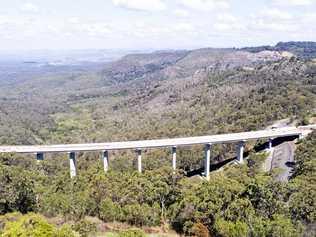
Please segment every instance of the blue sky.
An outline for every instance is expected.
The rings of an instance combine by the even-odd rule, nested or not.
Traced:
[[[198,0],[9,0],[0,0],[0,49],[14,50],[25,49],[84,49],[88,48],[143,49],[171,49],[209,47],[236,47],[269,44],[274,44],[279,41],[302,40],[316,41],[316,0]]]

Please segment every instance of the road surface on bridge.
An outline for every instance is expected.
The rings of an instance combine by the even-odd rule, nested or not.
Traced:
[[[315,125],[312,127],[288,127],[275,129],[254,131],[237,133],[223,134],[206,136],[179,138],[161,139],[153,140],[131,141],[100,143],[76,144],[45,145],[19,146],[0,146],[0,153],[44,153],[67,152],[96,151],[131,149],[138,149],[155,148],[164,147],[185,146],[203,144],[215,144],[230,143],[244,141],[282,137],[293,136],[301,136],[306,129],[315,129]]]

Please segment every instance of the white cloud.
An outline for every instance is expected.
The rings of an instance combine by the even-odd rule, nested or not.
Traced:
[[[39,26],[33,17],[27,16],[13,16],[8,15],[0,17],[0,34],[8,39],[9,38],[13,38],[11,39],[18,38],[24,38],[34,36],[36,35],[36,32],[39,27]]]
[[[60,34],[61,32],[60,28],[57,26],[52,24],[48,24],[47,27],[47,31],[50,33],[56,34]]]
[[[238,21],[237,17],[234,16],[228,13],[220,13],[222,14],[217,14],[216,17],[217,20],[222,22],[231,23],[236,23]]]
[[[175,15],[179,17],[184,17],[184,18],[189,16],[190,14],[187,10],[183,9],[176,9],[173,11],[174,15]]]
[[[313,38],[315,38],[316,32],[316,24],[315,26],[316,18],[316,12],[309,12],[308,14],[307,12],[301,20],[301,30],[305,29],[304,30],[304,34],[305,33],[307,29],[307,31],[313,31]]]
[[[188,8],[201,11],[207,11],[221,9],[226,9],[230,7],[228,0],[179,0],[182,5]]]
[[[298,31],[298,27],[296,24],[284,23],[274,22],[272,21],[268,22],[262,19],[260,19],[252,23],[251,28],[254,30],[258,30],[268,32],[274,31],[277,32],[296,32]]]
[[[277,8],[264,8],[258,15],[257,17],[264,18],[268,20],[290,20],[292,19],[292,15],[289,13],[285,11],[282,11]]]
[[[64,31],[70,35],[81,34],[86,35],[92,37],[103,37],[108,35],[112,33],[112,29],[111,25],[105,22],[94,21],[94,22],[81,21],[79,18],[75,17],[71,17],[71,18],[66,19],[63,24],[63,31]]]
[[[166,9],[167,8],[165,3],[161,0],[112,0],[113,4],[116,6],[125,8],[133,10],[148,11],[161,11]]]
[[[218,22],[213,24],[214,29],[218,30],[219,31],[228,31],[232,30],[232,25],[225,23]]]
[[[65,7],[71,7],[63,4],[57,4],[47,8],[37,0],[19,0],[12,4],[6,11],[2,5],[0,17],[0,48],[21,47],[27,47],[33,45],[32,47],[87,47],[124,47],[135,48],[150,47],[154,48],[204,46],[225,46],[253,44],[259,44],[272,41],[297,39],[298,40],[314,40],[316,33],[316,12],[313,4],[306,8],[298,7],[289,8],[292,6],[307,6],[316,0],[287,1],[283,0],[266,0],[265,6],[258,9],[256,4],[249,5],[246,12],[233,7],[233,0],[103,0],[107,5],[103,9],[114,12],[102,12],[94,8],[101,6],[96,4],[87,4],[87,12],[71,11],[74,9],[66,9],[70,15],[64,15]],[[139,10],[135,12],[141,14],[124,14],[121,8]],[[153,14],[144,14],[138,11],[163,11]],[[4,39],[13,38],[13,42]],[[14,40],[21,42],[15,44]],[[22,39],[25,45],[21,44]]]
[[[19,8],[23,11],[26,12],[35,13],[39,12],[40,8],[36,5],[32,3],[29,2],[24,4]]]
[[[303,21],[304,19],[304,22],[311,23],[315,23],[316,21],[316,13],[309,13],[305,14]]]
[[[278,5],[291,6],[306,6],[311,5],[316,3],[316,1],[314,0],[273,0],[274,4]]]
[[[277,33],[283,32],[292,33],[300,30],[300,20],[302,16],[299,16],[293,15],[289,12],[284,10],[280,10],[280,8],[270,8],[266,7],[262,9],[262,10],[255,14],[252,14],[249,23],[249,28],[254,31],[263,32],[269,32],[274,34]]]
[[[72,24],[78,24],[80,21],[78,17],[72,17],[68,19],[68,22]]]
[[[137,23],[133,23],[124,29],[124,34],[125,34],[131,37],[135,37],[144,39],[148,39],[162,40],[169,39],[169,40],[189,38],[198,34],[201,32],[198,26],[195,25],[190,22],[180,22],[168,24],[168,26],[158,24],[154,24],[139,22],[135,22]]]
[[[228,13],[221,13],[216,16],[216,21],[213,25],[213,28],[216,30],[224,32],[225,31],[237,31],[246,30],[246,28],[245,24],[242,23],[241,20],[234,16]]]
[[[72,37],[75,39],[102,39],[111,35],[113,28],[116,27],[104,21],[86,21],[76,17],[55,19],[45,19],[43,22],[43,18],[38,16],[21,15],[19,16],[0,16],[0,39],[4,35],[9,36],[13,38],[19,39],[27,37],[28,38],[33,38],[37,40],[45,37],[57,39],[57,38]]]
[[[98,37],[107,35],[111,33],[112,32],[109,25],[105,23],[95,23],[91,24],[84,24],[81,26],[80,27],[82,31],[87,32],[89,36],[91,36]]]
[[[7,23],[7,17],[3,16],[0,15],[0,25]]]
[[[188,33],[193,32],[195,27],[190,23],[180,23],[176,24],[173,28],[175,28],[173,29],[179,32],[186,32]]]

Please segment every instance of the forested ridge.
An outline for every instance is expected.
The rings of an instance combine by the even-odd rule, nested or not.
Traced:
[[[294,172],[289,182],[278,182],[274,178],[278,171],[263,172],[261,167],[268,154],[254,152],[254,147],[262,143],[247,143],[246,149],[249,155],[246,165],[227,165],[222,171],[212,173],[209,183],[197,177],[188,177],[187,173],[203,167],[203,147],[178,148],[178,172],[172,173],[169,149],[144,150],[144,171],[141,175],[134,170],[134,151],[110,152],[110,171],[104,174],[99,153],[78,153],[78,176],[70,180],[67,155],[49,155],[38,165],[33,156],[9,155],[0,155],[0,232],[2,236],[95,236],[97,232],[111,232],[110,236],[142,236],[158,227],[160,235],[179,234],[198,236],[314,236],[316,212],[315,159],[315,132],[297,144]],[[183,51],[172,53],[161,52],[151,55],[132,55],[113,63],[107,64],[102,72],[51,75],[0,87],[0,144],[40,144],[98,142],[203,135],[262,129],[281,119],[288,118],[295,124],[307,124],[315,121],[316,86],[316,65],[314,60],[282,56],[278,53],[246,53],[231,49],[225,50],[208,49],[191,52]],[[235,144],[214,146],[212,150],[212,165],[235,157]]]

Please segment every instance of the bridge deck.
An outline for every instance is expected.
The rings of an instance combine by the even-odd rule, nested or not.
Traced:
[[[0,146],[0,153],[46,153],[69,152],[92,151],[113,150],[132,149],[155,148],[163,147],[184,146],[203,144],[212,144],[231,143],[235,142],[271,138],[293,136],[301,136],[303,127],[287,127],[277,129],[265,130],[246,132],[226,134],[215,135],[195,137],[177,138],[166,139],[131,141],[117,142],[101,143],[79,144],[42,145],[26,146]]]

